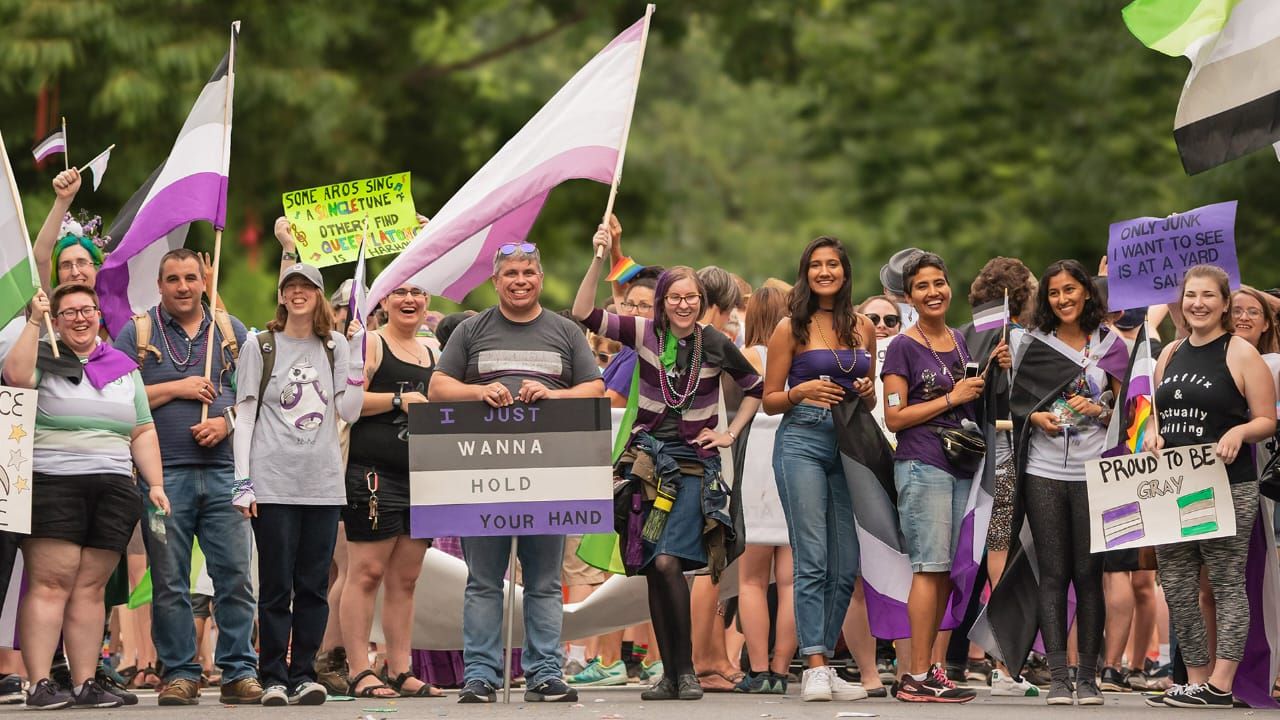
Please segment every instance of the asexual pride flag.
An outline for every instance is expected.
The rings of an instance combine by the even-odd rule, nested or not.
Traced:
[[[544,400],[532,406],[520,403],[504,408],[493,408],[482,402],[434,403],[411,406],[409,423],[411,530],[412,537],[581,534],[613,531],[612,471],[610,459],[612,435],[608,401],[601,399]]]

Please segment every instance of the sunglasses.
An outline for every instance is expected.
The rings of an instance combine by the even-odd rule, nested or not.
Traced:
[[[890,314],[883,316],[873,313],[866,313],[867,318],[872,321],[873,325],[877,325],[883,323],[886,327],[891,328],[897,327],[900,323],[900,316],[895,314]]]
[[[503,256],[510,256],[518,251],[522,253],[531,254],[537,252],[537,247],[534,243],[513,243],[503,244],[499,249],[499,254]]]

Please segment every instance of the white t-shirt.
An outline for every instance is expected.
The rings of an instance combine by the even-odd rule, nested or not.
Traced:
[[[1066,481],[1085,481],[1085,462],[1100,457],[1105,448],[1106,426],[1093,419],[1085,419],[1069,430],[1052,437],[1036,427],[1031,430],[1028,450],[1027,473],[1042,477]],[[1088,389],[1084,394],[1095,403],[1110,386],[1109,376],[1098,365],[1095,350],[1101,341],[1100,331],[1095,331],[1089,341],[1090,358],[1082,372]],[[1062,344],[1064,350],[1074,352],[1073,358],[1081,358],[1083,354]]]

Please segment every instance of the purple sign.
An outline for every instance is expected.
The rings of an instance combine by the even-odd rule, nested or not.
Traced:
[[[612,470],[610,454],[612,435],[608,401],[601,399],[544,400],[532,406],[520,403],[504,408],[492,408],[483,402],[432,403],[412,405],[409,412],[410,528],[412,537],[462,536],[557,535],[607,532],[613,530]]]
[[[1188,268],[1203,264],[1215,265],[1227,272],[1233,289],[1239,287],[1240,279],[1234,236],[1237,201],[1231,201],[1205,206],[1164,218],[1142,217],[1111,224],[1108,246],[1108,302],[1110,310],[1115,311],[1169,303],[1177,300],[1182,279]]]

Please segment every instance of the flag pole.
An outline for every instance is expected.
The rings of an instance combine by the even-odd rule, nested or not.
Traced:
[[[61,124],[63,136],[64,151],[64,170],[70,170],[69,161],[69,146],[67,140],[67,133],[65,116],[61,116]]]
[[[612,182],[606,208],[603,214],[602,224],[608,226],[613,210],[622,172],[636,99],[643,60],[646,48],[651,18],[656,6],[651,3],[646,6],[644,25],[635,70],[635,90],[632,95],[630,106],[627,113],[627,121],[624,128]],[[596,258],[603,258],[603,248],[597,248]]]
[[[231,102],[234,86],[235,40],[240,21],[233,21],[232,26],[232,36],[228,59],[226,95],[224,99],[223,142],[223,158],[227,156],[227,129],[230,123]],[[223,227],[215,226],[214,248],[212,264],[212,276],[209,289],[210,313],[217,313],[218,287]],[[215,337],[216,323],[214,317],[210,317],[208,332],[204,373],[205,379],[211,382],[212,372],[212,363],[215,350]],[[201,402],[201,422],[208,421],[209,405]],[[225,196],[223,202],[225,208]]]
[[[84,166],[78,168],[78,172],[81,173],[85,172],[92,164],[95,161],[104,154],[108,153],[116,147],[116,144],[113,143],[107,148],[97,156],[96,156]]]
[[[4,170],[18,215],[19,228],[25,241],[29,242],[30,236],[25,221],[22,202],[18,190],[9,162],[6,148],[1,135],[0,138],[0,162],[3,162]],[[52,325],[50,313],[46,310],[43,314],[44,324],[47,331],[47,337],[54,358],[59,358],[60,354]],[[33,257],[28,250],[28,261],[32,275],[32,283],[38,292],[41,286],[36,270]]]

